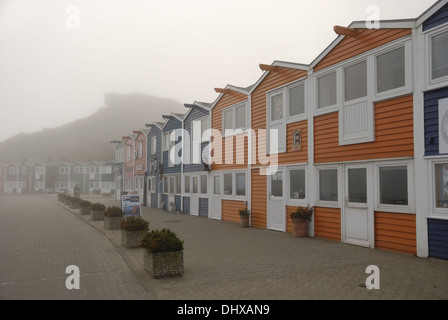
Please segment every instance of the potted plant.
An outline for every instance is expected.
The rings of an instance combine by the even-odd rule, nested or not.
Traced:
[[[120,223],[121,234],[121,238],[123,246],[130,248],[140,247],[140,241],[149,228],[149,222],[139,217],[134,216],[130,216],[122,219]]]
[[[90,213],[90,207],[92,204],[92,203],[86,200],[81,200],[79,205],[80,209],[80,214],[85,215],[91,214]]]
[[[147,271],[151,274],[153,278],[159,278],[180,276],[184,273],[183,254],[183,243],[173,231],[165,228],[161,230],[155,230],[150,232],[146,232],[141,240],[140,244],[144,249],[143,254],[144,266]]]
[[[66,195],[63,193],[59,193],[57,197],[58,197],[58,201],[60,202],[64,202],[65,198]]]
[[[309,207],[299,207],[294,211],[290,213],[290,217],[292,221],[293,225],[293,231],[292,233],[293,237],[307,237],[308,235],[308,226],[314,212],[314,207],[311,207],[307,206]]]
[[[103,220],[104,216],[103,215],[104,210],[106,209],[105,205],[104,205],[100,203],[93,203],[90,207],[91,220]]]
[[[70,208],[73,209],[79,209],[79,205],[81,201],[81,199],[79,198],[72,198],[70,205]]]
[[[70,206],[71,202],[73,198],[73,197],[69,195],[65,195],[64,200],[65,205],[66,205]]]
[[[107,229],[118,229],[120,228],[120,224],[123,214],[123,212],[121,208],[116,206],[111,206],[113,207],[109,207],[103,212],[104,218],[104,227]]]
[[[241,219],[241,226],[244,227],[249,227],[249,223],[250,211],[249,211],[246,206],[244,209],[239,210],[239,214]]]

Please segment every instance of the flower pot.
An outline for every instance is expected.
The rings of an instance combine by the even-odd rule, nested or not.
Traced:
[[[114,229],[119,229],[120,227],[121,217],[113,217],[105,216],[104,219],[104,228],[107,229],[111,230]]]
[[[90,210],[89,207],[81,207],[80,210],[80,214],[82,215],[86,215],[90,214]]]
[[[293,227],[292,233],[293,237],[307,237],[308,235],[308,222],[304,219],[296,218],[298,219],[292,219],[292,223]]]
[[[249,227],[249,217],[248,215],[246,216],[240,216],[241,220],[241,226],[244,227]]]
[[[79,204],[75,202],[73,204],[73,201],[70,205],[70,209],[79,209]]]
[[[154,253],[150,253],[144,249],[143,254],[144,268],[150,273],[152,277],[157,279],[161,278],[172,277],[176,277],[180,276],[184,273],[183,256],[183,251],[172,252]]]
[[[143,237],[146,231],[147,230],[141,230],[133,231],[125,230],[121,229],[121,235],[122,245],[128,248],[135,248],[140,246],[140,241]]]
[[[104,211],[90,210],[91,218],[91,220],[102,220],[104,219],[103,212]]]

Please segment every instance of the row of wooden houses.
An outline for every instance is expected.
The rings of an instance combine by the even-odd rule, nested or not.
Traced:
[[[334,27],[337,37],[310,65],[275,60],[271,65],[259,64],[264,74],[248,88],[228,85],[224,88],[215,88],[218,98],[211,103],[197,102],[186,104],[185,114],[172,113],[116,141],[116,174],[117,198],[122,192],[139,193],[144,205],[232,222],[239,222],[238,210],[247,207],[251,212],[251,226],[290,233],[292,226],[288,213],[300,206],[313,206],[315,211],[310,230],[311,236],[362,246],[389,250],[426,257],[448,258],[448,0],[440,0],[416,19],[380,21],[378,29],[371,29],[366,21],[355,21],[347,27]]]
[[[36,162],[30,163],[26,162],[0,163],[0,193],[38,193],[42,194],[49,193],[74,193],[75,188],[79,188],[79,192],[83,194],[115,194],[115,165],[114,161],[91,161],[89,162],[64,162],[52,163]]]

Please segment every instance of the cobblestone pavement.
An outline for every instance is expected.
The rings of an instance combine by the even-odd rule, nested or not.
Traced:
[[[314,238],[293,238],[290,234],[253,228],[242,228],[237,224],[181,214],[175,214],[143,207],[143,217],[150,222],[150,229],[168,228],[176,232],[184,242],[184,264],[185,272],[182,277],[154,280],[143,268],[143,248],[126,249],[121,244],[121,234],[119,230],[105,230],[103,221],[91,221],[89,215],[80,215],[77,210],[70,210],[62,204],[58,204],[56,196],[42,196],[39,201],[59,206],[60,219],[54,221],[61,224],[49,246],[57,242],[74,241],[72,237],[85,239],[83,248],[78,247],[73,264],[80,264],[89,254],[96,253],[98,269],[110,267],[120,280],[126,275],[128,281],[126,291],[107,282],[105,291],[114,296],[121,295],[131,299],[143,297],[134,286],[136,279],[144,290],[146,299],[175,300],[230,300],[234,299],[263,300],[327,300],[344,299],[377,300],[381,299],[418,300],[448,300],[448,261],[431,258],[426,259],[382,250],[365,248]],[[29,215],[21,213],[14,227],[9,226],[6,238],[2,226],[0,238],[0,255],[8,253],[13,257],[15,238],[21,234],[25,240],[28,234],[19,224],[29,222]],[[0,296],[15,277],[14,264],[21,266],[20,260],[1,264],[0,271]],[[370,265],[377,265],[380,271],[380,289],[366,289],[365,284],[368,275],[365,268]],[[68,263],[55,260],[53,251],[46,263],[49,277],[59,274],[65,281],[64,269],[60,272],[58,267]],[[118,201],[108,197],[92,196],[81,196],[85,199],[103,203],[107,206],[119,205]],[[85,235],[75,234],[73,225],[83,224],[96,228],[96,235],[86,231]],[[96,279],[97,274],[81,269],[81,277]],[[32,285],[43,288],[40,283],[30,282],[29,286],[23,285],[23,291],[33,291]],[[120,255],[127,266],[120,266],[116,252]],[[77,222],[65,219],[69,212]],[[103,289],[99,279],[95,290]],[[133,277],[124,271],[128,267],[133,273]],[[107,238],[114,249],[103,242]],[[33,256],[24,255],[24,261]],[[45,228],[33,232],[46,232]],[[86,298],[95,295],[88,292]],[[3,196],[0,200],[0,209],[3,201]],[[68,298],[70,293],[65,292]]]

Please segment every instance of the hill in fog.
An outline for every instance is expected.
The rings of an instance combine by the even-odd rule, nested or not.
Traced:
[[[112,93],[105,95],[105,102],[106,106],[89,116],[59,127],[28,134],[20,134],[0,143],[0,162],[27,161],[31,162],[36,161],[87,161],[94,160],[101,161],[114,159],[114,145],[110,144],[110,140],[119,140],[122,136],[130,134],[132,130],[145,128],[145,123],[150,123],[154,121],[162,121],[162,115],[173,112],[186,113],[186,108],[180,103],[170,99],[163,99],[138,93],[125,95]]]

